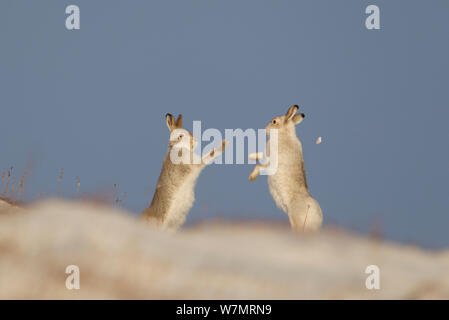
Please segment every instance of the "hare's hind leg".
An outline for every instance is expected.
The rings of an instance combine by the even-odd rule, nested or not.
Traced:
[[[321,208],[319,204],[315,199],[311,198],[311,217],[310,226],[315,230],[319,230],[321,227],[323,221],[323,217]]]
[[[322,212],[320,207],[318,203],[315,199],[311,198],[309,198],[307,202],[307,212],[303,227],[304,232],[305,231],[318,231],[320,228],[322,224]]]
[[[305,200],[298,201],[294,204],[293,208],[288,213],[292,229],[298,232],[316,231],[320,229],[322,222],[322,215],[321,210],[317,202],[312,198]]]

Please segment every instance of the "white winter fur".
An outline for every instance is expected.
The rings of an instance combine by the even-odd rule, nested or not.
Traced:
[[[193,151],[197,145],[197,141],[190,132],[182,128],[182,114],[176,119],[170,114],[166,114],[166,122],[170,131],[170,135],[168,151],[165,157],[155,193],[151,204],[142,214],[143,219],[165,230],[175,231],[181,225],[185,222],[186,217],[194,202],[194,190],[198,176],[205,166],[211,162],[216,156],[220,155],[225,147],[227,142],[223,140],[220,148],[213,150],[202,158],[196,155]]]
[[[276,129],[278,133],[278,151],[277,160],[278,164],[276,172],[268,176],[268,183],[270,192],[277,206],[284,211],[288,215],[291,226],[295,231],[314,231],[319,229],[322,223],[322,211],[317,201],[309,194],[306,177],[302,149],[302,144],[296,135],[295,126],[301,122],[305,116],[304,114],[296,114],[298,107],[296,105],[289,108],[286,115],[273,118],[266,128],[268,136],[271,129]],[[259,161],[264,158],[266,163],[257,165],[249,177],[250,182],[255,180],[263,169],[269,165],[270,138],[266,146],[266,153],[254,153],[249,155],[250,159]]]

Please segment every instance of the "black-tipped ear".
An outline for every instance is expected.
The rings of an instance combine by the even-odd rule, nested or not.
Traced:
[[[182,128],[182,119],[183,119],[181,114],[180,114],[177,119],[176,122],[176,128]]]
[[[294,123],[296,125],[303,121],[304,117],[305,119],[305,114],[303,113],[299,113],[301,114],[297,114],[293,116],[292,120]]]
[[[298,111],[299,107],[298,105],[294,105],[290,107],[285,115],[285,120],[287,121],[291,119],[296,113]]]
[[[169,113],[168,112],[165,116],[166,120],[166,123],[169,130],[172,131],[175,129],[175,121],[174,116]]]

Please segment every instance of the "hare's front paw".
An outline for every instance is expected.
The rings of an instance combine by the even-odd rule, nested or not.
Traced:
[[[222,142],[219,148],[217,149],[213,149],[210,153],[210,157],[218,156],[218,155],[222,153],[228,143],[226,140],[222,140]]]
[[[253,153],[249,154],[248,159],[251,160],[261,161],[263,158],[263,152],[256,152],[258,153]]]
[[[260,173],[260,167],[258,166],[257,165],[251,173],[248,179],[249,181],[253,181],[256,180]]]
[[[224,139],[223,138],[221,145],[221,150],[219,151],[223,151],[226,147],[228,143],[228,141]]]

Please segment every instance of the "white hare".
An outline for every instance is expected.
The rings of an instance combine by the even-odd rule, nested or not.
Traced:
[[[322,223],[322,212],[318,203],[309,193],[307,183],[301,142],[296,135],[295,126],[301,122],[305,116],[303,113],[296,114],[299,108],[296,104],[290,107],[285,115],[273,118],[266,127],[267,135],[270,136],[270,129],[277,129],[277,170],[272,174],[268,173],[268,183],[270,192],[277,206],[284,211],[288,215],[291,226],[295,231],[314,231],[319,229]],[[263,169],[267,169],[270,164],[270,137],[266,146],[266,153],[254,153],[249,155],[249,159],[261,161],[263,157],[266,160],[264,164],[257,164],[249,177],[250,182],[255,180]]]
[[[197,179],[200,173],[204,168],[208,164],[217,156],[221,154],[227,143],[224,139],[219,149],[214,149],[201,158],[193,152],[198,142],[188,130],[182,128],[182,115],[179,115],[177,121],[172,114],[166,114],[166,122],[170,132],[168,151],[165,157],[155,193],[151,204],[142,214],[143,219],[165,230],[175,231],[185,220],[188,212],[191,208],[194,202],[194,190]]]

